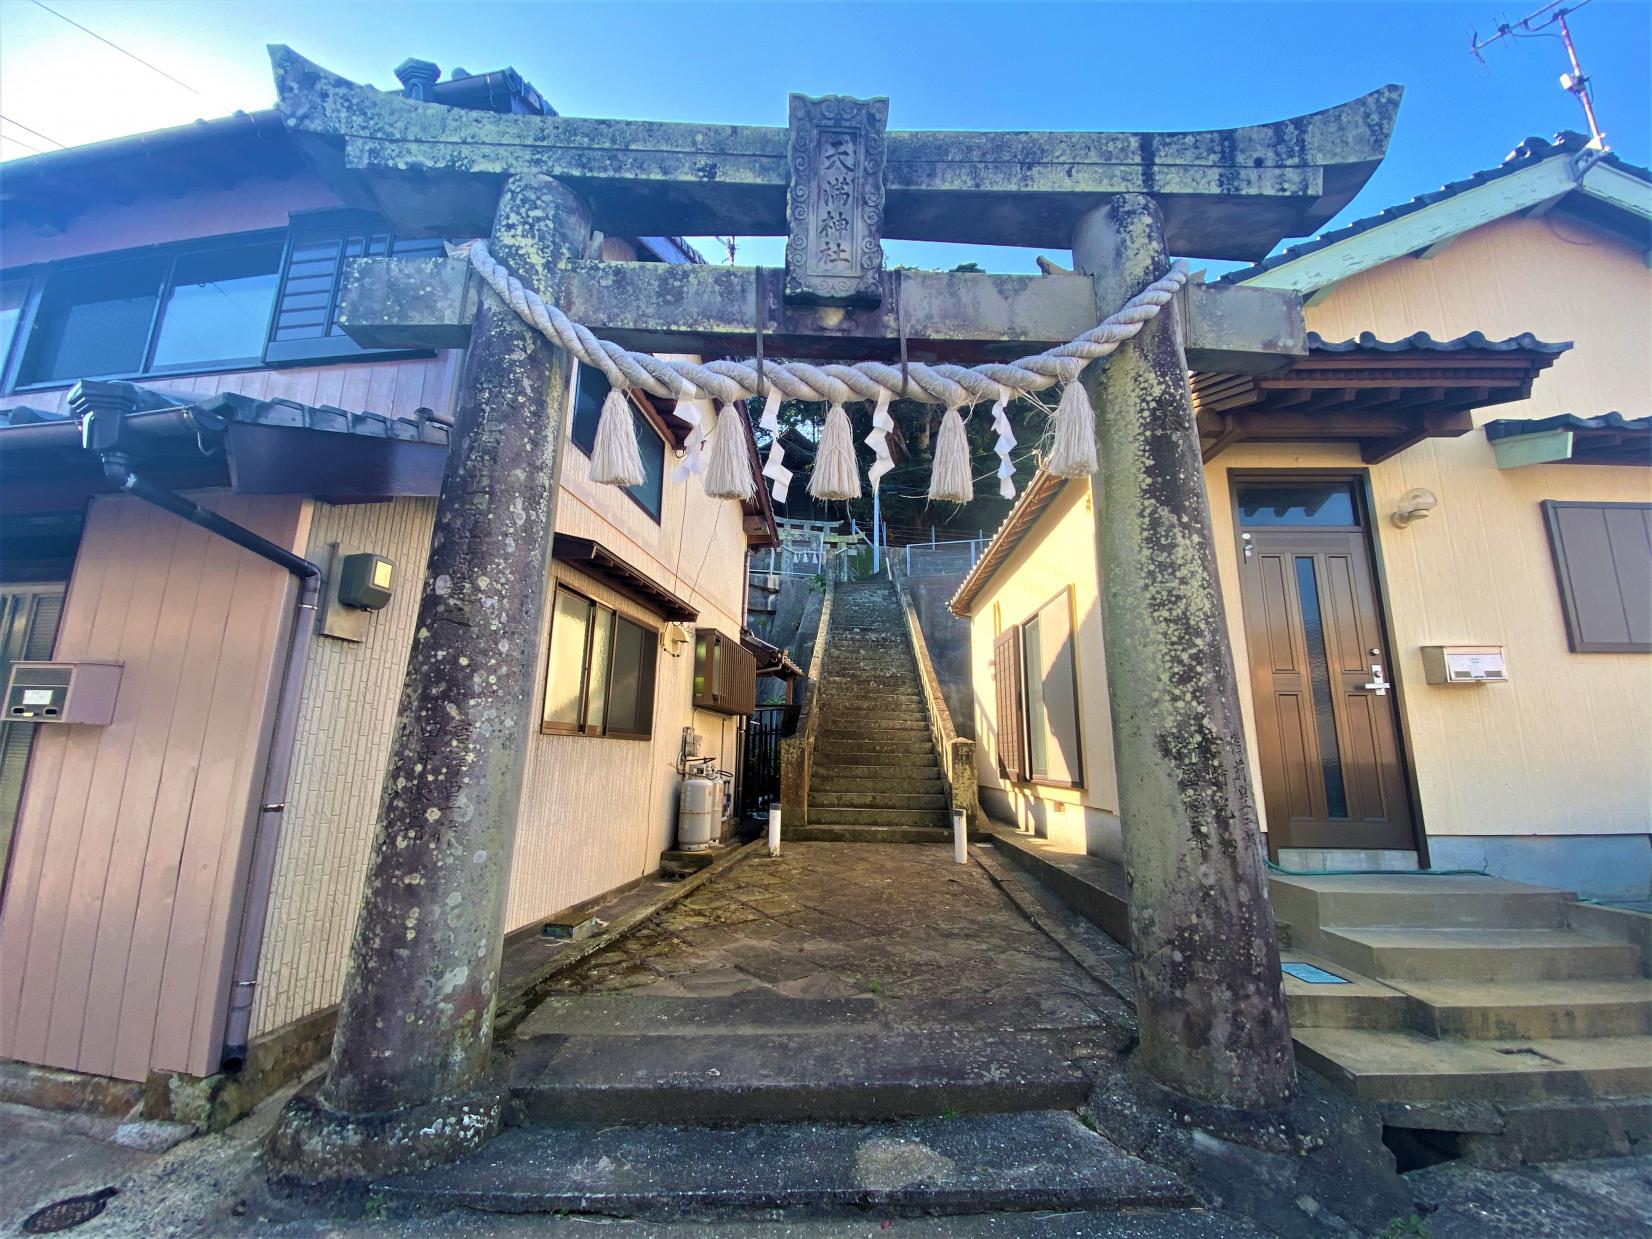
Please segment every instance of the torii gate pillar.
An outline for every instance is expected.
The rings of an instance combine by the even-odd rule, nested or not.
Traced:
[[[1285,1105],[1294,1094],[1295,1068],[1255,810],[1249,783],[1236,681],[1215,560],[1212,530],[1178,314],[1167,311],[1153,320],[1103,368],[1093,366],[1084,378],[1096,410],[1100,464],[1094,509],[1109,692],[1136,964],[1141,1062],[1155,1080],[1181,1094],[1226,1106],[1269,1109]],[[1076,269],[1093,278],[1099,315],[1105,316],[1168,271],[1169,259],[1159,209],[1150,196],[1125,193],[1086,213],[1076,227],[1072,247]]]
[[[542,629],[570,375],[569,359],[487,290],[472,328],[409,660],[328,1072],[319,1092],[290,1102],[267,1148],[266,1163],[276,1175],[307,1183],[360,1179],[453,1158],[484,1143],[498,1130],[505,1091],[489,1069],[507,887],[536,688],[534,641]],[[544,287],[557,267],[584,254],[591,232],[590,206],[558,180],[523,172],[505,180],[489,245],[516,272]]]

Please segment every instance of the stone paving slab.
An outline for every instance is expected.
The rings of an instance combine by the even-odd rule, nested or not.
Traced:
[[[386,1199],[500,1212],[574,1213],[664,1219],[783,1210],[817,1214],[870,1209],[887,1214],[937,1214],[1004,1209],[1058,1210],[1191,1204],[1192,1198],[1178,1179],[1118,1149],[1065,1112],[1031,1112],[885,1124],[755,1124],[734,1128],[668,1126],[520,1128],[506,1133],[465,1162],[375,1184]]]

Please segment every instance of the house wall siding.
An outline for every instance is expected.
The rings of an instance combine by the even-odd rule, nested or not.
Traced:
[[[316,504],[307,556],[325,566],[333,542],[342,554],[373,552],[395,561],[397,583],[389,605],[371,616],[365,641],[355,643],[317,635],[312,643],[266,927],[252,1027],[255,1037],[337,1002],[341,993],[414,626],[436,508],[434,499],[403,499],[385,503],[346,505]]]
[[[1221,585],[1237,671],[1253,786],[1260,786],[1253,705],[1239,583],[1240,554],[1232,507],[1233,474],[1254,471],[1335,470],[1368,476],[1373,505],[1372,523],[1392,642],[1392,667],[1426,834],[1431,839],[1492,847],[1498,838],[1558,839],[1608,836],[1630,845],[1652,829],[1652,655],[1571,653],[1540,503],[1543,499],[1652,503],[1652,471],[1635,467],[1541,465],[1501,471],[1479,429],[1459,438],[1427,440],[1369,468],[1350,444],[1238,444],[1205,466]],[[1652,274],[1633,245],[1553,213],[1540,219],[1509,218],[1469,232],[1428,260],[1403,258],[1345,280],[1307,310],[1307,327],[1334,341],[1369,331],[1390,340],[1421,330],[1443,339],[1479,329],[1494,339],[1529,331],[1542,339],[1577,343],[1536,381],[1531,399],[1482,409],[1475,421],[1572,413],[1644,415],[1652,381]],[[1086,754],[1093,747],[1091,718],[1107,716],[1104,689],[1088,672],[1102,659],[1101,626],[1086,624],[1085,601],[1094,592],[1092,517],[1078,504],[1047,514],[973,604],[972,638],[982,786],[998,787],[990,665],[994,601],[1001,602],[1003,623],[1016,622],[1066,580],[1078,590],[1080,671]],[[1512,682],[1489,686],[1426,685],[1420,647],[1451,642],[1504,645]],[[1428,518],[1401,530],[1389,520],[1401,494],[1425,486],[1440,498]],[[1644,880],[1646,861],[1614,846],[1601,855],[1631,858],[1630,884]],[[1020,793],[1042,803],[1069,798],[1071,793],[1034,787]],[[1048,818],[1048,806],[1020,804],[1017,820]],[[1100,810],[1116,809],[1090,790],[1082,800]]]
[[[1067,483],[1024,541],[974,602],[971,630],[971,673],[974,689],[978,781],[988,805],[1000,815],[1007,810],[1015,824],[1066,848],[1117,858],[1121,855],[1116,779],[1108,698],[1090,483],[1082,480]],[[993,659],[995,637],[1024,621],[1068,585],[1073,589],[1078,713],[1085,786],[1073,788],[1010,781],[1000,774]]]
[[[249,825],[266,752],[269,708],[277,683],[293,593],[290,575],[234,545],[136,500],[112,497],[91,503],[53,657],[125,663],[112,725],[41,727],[31,762],[0,921],[0,1056],[138,1081],[153,1068],[203,1074],[215,1069],[250,842]],[[309,503],[293,498],[202,495],[203,504],[285,546],[298,549],[307,541]]]

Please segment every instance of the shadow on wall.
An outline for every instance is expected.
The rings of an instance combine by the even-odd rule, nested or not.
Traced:
[[[956,594],[966,572],[932,576],[906,576],[903,583],[914,604],[936,676],[957,734],[973,740],[977,738],[975,729],[976,713],[971,678],[970,624],[947,611],[947,602]]]

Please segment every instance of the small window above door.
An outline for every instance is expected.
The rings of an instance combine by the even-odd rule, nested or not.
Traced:
[[[1346,481],[1306,481],[1302,482],[1264,482],[1245,484],[1237,487],[1239,524],[1245,527],[1330,527],[1355,528],[1360,526],[1359,507],[1355,500],[1352,484]]]

